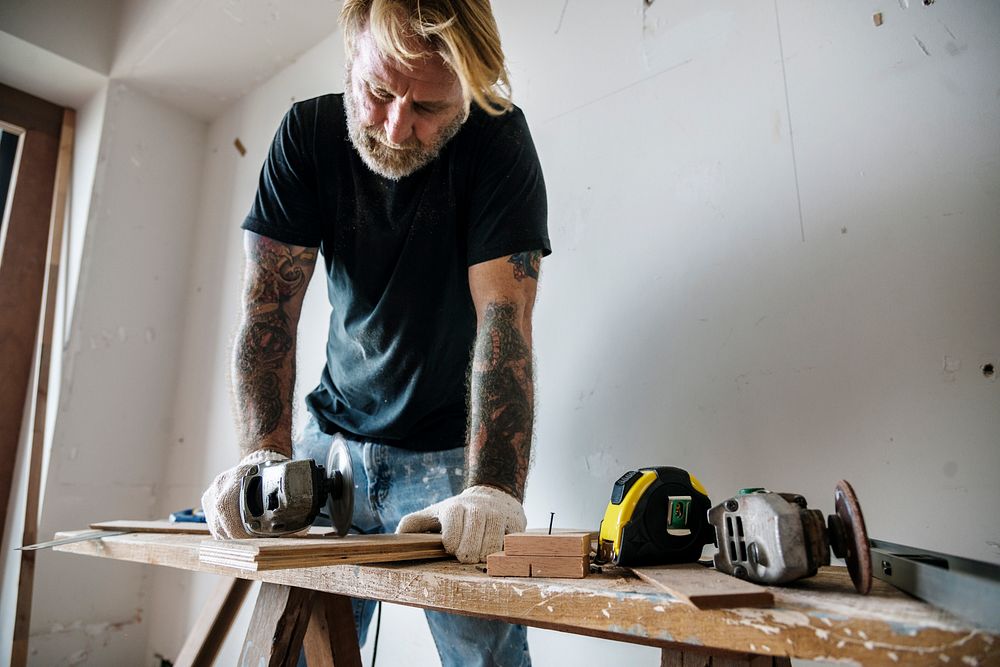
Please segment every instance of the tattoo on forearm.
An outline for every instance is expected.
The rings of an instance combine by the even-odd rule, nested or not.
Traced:
[[[307,286],[309,270],[316,257],[315,250],[307,248],[296,253],[288,246],[263,237],[248,246],[248,271],[244,294],[244,315],[235,341],[234,360],[234,381],[241,445],[244,453],[257,447],[261,439],[273,436],[290,441],[292,395],[294,388],[295,325],[288,313],[289,302],[300,297]]]
[[[470,413],[467,485],[486,484],[498,487],[522,500],[530,460],[533,414],[533,374],[531,352],[519,325],[520,314],[513,303],[499,302],[487,306],[475,345],[470,381]]]
[[[514,266],[514,276],[516,280],[522,281],[527,277],[538,281],[542,254],[541,250],[535,250],[513,254],[509,257],[508,262]]]

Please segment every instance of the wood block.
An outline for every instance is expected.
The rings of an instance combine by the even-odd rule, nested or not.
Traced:
[[[542,557],[531,556],[531,577],[573,578],[584,578],[589,572],[589,556],[546,556]]]
[[[589,556],[532,556],[510,555],[503,552],[490,554],[487,559],[487,571],[490,576],[546,577],[557,578],[584,578],[589,571]]]
[[[531,576],[531,566],[530,561],[526,558],[506,555],[505,552],[498,552],[487,556],[487,572],[489,576],[500,577],[527,577]]]
[[[769,608],[774,606],[773,594],[763,587],[696,564],[683,564],[651,567],[636,567],[630,568],[640,578],[663,589],[675,597],[700,609],[710,609],[740,607],[750,607]]]
[[[591,538],[591,532],[559,532],[551,534],[526,532],[509,534],[504,537],[504,553],[510,556],[588,556],[590,552]]]

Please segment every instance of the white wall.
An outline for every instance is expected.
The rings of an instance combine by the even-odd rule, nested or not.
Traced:
[[[205,125],[119,83],[111,83],[90,210],[90,220],[74,318],[64,356],[62,387],[39,532],[42,536],[98,520],[125,516],[152,517],[165,460],[184,313],[183,302],[188,279]],[[38,556],[31,647],[34,664],[74,664],[88,660],[98,664],[132,664],[146,649],[145,609],[147,568],[43,551]]]

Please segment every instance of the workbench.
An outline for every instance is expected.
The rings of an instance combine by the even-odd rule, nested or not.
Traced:
[[[198,560],[198,548],[205,536],[133,533],[55,547],[59,551],[224,575],[176,664],[211,664],[211,644],[219,645],[252,579],[263,581],[240,664],[293,664],[304,641],[310,664],[361,665],[347,595],[500,620],[536,627],[662,648],[662,665],[788,665],[789,657],[877,665],[1000,665],[1000,637],[906,595],[876,579],[870,596],[856,595],[845,568],[822,568],[817,576],[789,586],[771,587],[776,605],[770,609],[697,610],[617,567],[580,579],[493,578],[473,566],[447,560],[369,565],[343,565],[251,572],[204,564]]]

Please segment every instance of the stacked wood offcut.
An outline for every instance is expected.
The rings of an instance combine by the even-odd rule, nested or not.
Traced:
[[[504,539],[504,551],[487,556],[487,573],[492,576],[584,578],[589,572],[592,533],[584,531],[575,532],[537,533],[530,532],[508,534]]]

